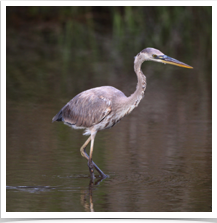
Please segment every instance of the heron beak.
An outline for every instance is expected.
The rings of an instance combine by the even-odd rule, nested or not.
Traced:
[[[162,56],[158,56],[157,59],[159,59],[163,62],[161,63],[167,64],[171,64],[177,66],[186,68],[193,69],[193,67],[182,62],[168,56],[164,55]]]

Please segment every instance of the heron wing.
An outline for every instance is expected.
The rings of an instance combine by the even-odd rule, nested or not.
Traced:
[[[109,99],[101,92],[92,89],[83,92],[74,97],[72,100],[67,103],[53,119],[53,121],[63,121],[67,124],[72,125],[74,125],[78,127],[86,127],[84,128],[90,127],[102,121],[111,111],[112,110],[111,105],[111,100]]]

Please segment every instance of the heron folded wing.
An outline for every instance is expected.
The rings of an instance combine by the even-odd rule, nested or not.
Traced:
[[[79,127],[86,127],[84,128],[90,127],[100,122],[112,111],[111,104],[110,100],[105,98],[104,96],[96,94],[95,95],[93,91],[86,91],[76,96],[63,107],[61,116],[62,114],[63,121],[76,126]]]

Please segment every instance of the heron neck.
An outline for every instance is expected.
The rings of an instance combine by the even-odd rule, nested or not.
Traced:
[[[138,81],[137,84],[135,92],[129,97],[130,103],[134,105],[136,106],[134,107],[138,106],[139,102],[140,102],[144,95],[144,91],[146,90],[146,77],[143,73],[141,69],[142,62],[140,62],[136,60],[135,59],[134,66],[134,70],[137,76]]]

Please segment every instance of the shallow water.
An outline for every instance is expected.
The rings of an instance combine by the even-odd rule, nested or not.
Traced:
[[[211,111],[208,110],[211,100],[206,92],[207,97],[199,97],[194,85],[187,88],[178,88],[168,83],[169,88],[161,85],[160,80],[152,80],[152,76],[145,97],[136,109],[113,128],[98,133],[96,137],[93,159],[109,178],[95,185],[90,185],[89,174],[86,160],[80,154],[79,148],[88,137],[82,136],[83,130],[73,130],[61,123],[51,123],[52,118],[64,104],[58,106],[54,103],[39,104],[35,103],[18,103],[7,100],[7,211],[152,211],[211,211]],[[198,78],[192,74],[194,82]],[[181,69],[182,74],[189,71]],[[188,78],[189,73],[184,75]]]

